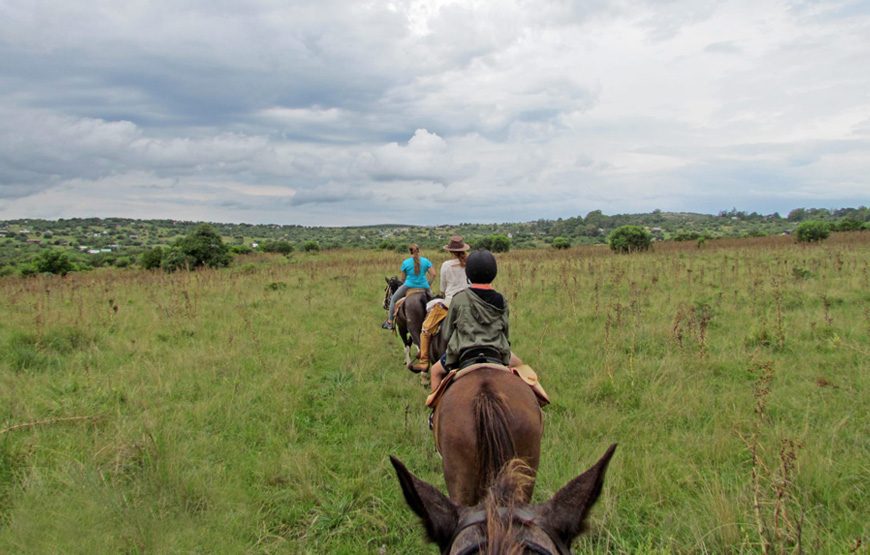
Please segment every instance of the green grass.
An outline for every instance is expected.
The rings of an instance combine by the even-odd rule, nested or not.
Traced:
[[[225,270],[175,274],[102,270],[59,278],[0,279],[0,430],[0,475],[0,553],[77,552],[435,553],[403,498],[386,456],[395,453],[418,475],[445,489],[417,379],[403,368],[399,341],[380,329],[383,275],[394,275],[400,256],[389,253],[343,251],[290,257],[251,255]],[[554,402],[545,409],[545,428],[535,500],[543,500],[596,460],[611,442],[619,442],[589,533],[574,544],[577,553],[758,553],[762,545],[753,499],[759,497],[763,529],[773,547],[792,549],[798,535],[806,553],[843,553],[868,540],[866,501],[870,457],[867,362],[870,351],[870,236],[838,233],[823,245],[803,246],[772,238],[694,245],[657,245],[657,252],[619,257],[601,248],[525,251],[501,255],[497,287],[509,297],[514,350],[535,367]],[[797,445],[789,483],[778,487],[782,446]],[[800,522],[800,534],[772,518],[778,490],[790,522]],[[757,481],[753,481],[751,444],[758,450]],[[764,367],[773,372],[764,393]]]

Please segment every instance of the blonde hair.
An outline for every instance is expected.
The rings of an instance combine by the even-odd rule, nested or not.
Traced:
[[[416,275],[419,275],[421,270],[420,253],[419,246],[415,243],[409,244],[409,252],[413,255],[414,263],[414,271]]]

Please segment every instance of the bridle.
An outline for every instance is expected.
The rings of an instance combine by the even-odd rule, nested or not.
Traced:
[[[497,512],[499,517],[527,528],[531,525],[537,526],[548,538],[556,548],[555,552],[531,539],[522,538],[516,542],[528,551],[535,555],[571,555],[570,547],[541,527],[535,521],[535,514],[527,508],[520,508],[498,507]],[[442,554],[445,555],[450,553],[450,549],[462,532],[470,528],[487,524],[487,510],[481,509],[469,513],[461,518],[453,535]],[[460,551],[457,555],[472,555],[485,552],[487,542],[483,541],[469,546]]]

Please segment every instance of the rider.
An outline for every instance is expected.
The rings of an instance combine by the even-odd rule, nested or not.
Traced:
[[[522,361],[511,352],[509,337],[508,308],[506,299],[490,285],[498,273],[496,260],[491,252],[482,249],[472,252],[466,259],[466,273],[470,286],[454,295],[442,330],[447,340],[447,349],[440,361],[434,364],[431,370],[431,387],[434,392],[449,369],[459,368],[478,361],[491,362],[516,367],[523,365]]]
[[[436,275],[432,263],[426,258],[420,256],[420,248],[416,243],[409,245],[409,252],[412,256],[405,259],[401,266],[401,278],[404,284],[398,288],[391,298],[388,311],[387,320],[382,324],[382,328],[392,330],[395,306],[399,299],[404,297],[408,290],[414,288],[430,289],[430,284]]]
[[[454,235],[443,248],[452,254],[453,258],[449,259],[442,264],[440,270],[440,286],[445,298],[434,299],[427,304],[427,315],[422,325],[419,361],[412,365],[411,369],[418,372],[429,370],[429,346],[433,332],[447,314],[450,303],[455,294],[469,286],[466,274],[466,265],[467,253],[471,248],[460,235]]]

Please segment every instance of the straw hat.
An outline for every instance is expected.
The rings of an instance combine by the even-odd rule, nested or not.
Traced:
[[[470,250],[470,246],[462,240],[464,239],[459,235],[455,235],[450,238],[449,244],[444,246],[443,248],[448,251],[453,252],[461,252]]]

